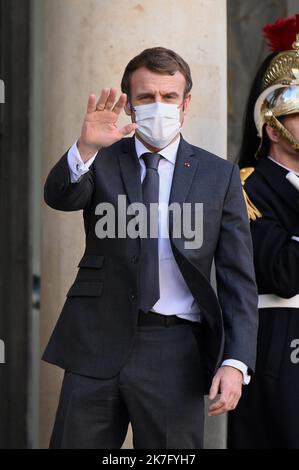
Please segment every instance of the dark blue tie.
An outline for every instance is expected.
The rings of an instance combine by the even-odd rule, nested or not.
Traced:
[[[146,207],[147,213],[147,236],[141,240],[141,254],[140,277],[140,309],[147,313],[160,298],[159,279],[158,237],[150,238],[149,216],[150,212],[150,203],[159,203],[159,181],[158,166],[161,155],[152,153],[144,153],[142,158],[146,166],[146,175],[142,185],[142,189],[143,203]],[[158,213],[152,222],[156,221],[158,225]],[[156,227],[156,233],[158,233],[158,227]]]

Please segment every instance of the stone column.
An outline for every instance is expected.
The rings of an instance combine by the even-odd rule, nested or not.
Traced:
[[[227,0],[228,14],[228,159],[236,162],[240,148],[243,129],[243,121],[247,100],[252,82],[261,63],[270,52],[262,34],[262,28],[265,24],[274,22],[277,18],[283,17],[294,12],[287,12],[287,2],[294,7],[295,2],[299,12],[299,0],[257,0],[246,1],[242,0]]]
[[[145,48],[161,45],[174,49],[184,57],[191,66],[194,81],[193,104],[184,129],[184,136],[194,144],[199,145],[225,157],[226,153],[226,0],[189,0],[185,3],[172,0],[114,0],[44,0],[43,21],[44,28],[43,37],[44,48],[43,59],[43,152],[42,157],[44,178],[58,159],[78,137],[89,92],[98,93],[102,87],[119,85],[124,67],[131,58]],[[49,337],[65,299],[65,294],[75,275],[77,262],[82,254],[84,245],[84,235],[81,213],[72,214],[56,212],[44,206],[43,210],[41,343],[43,349]],[[57,368],[43,363],[41,370],[40,404],[40,423],[41,447],[47,446],[57,404],[62,374]],[[221,445],[222,436],[215,445]],[[121,120],[127,121],[124,115]]]

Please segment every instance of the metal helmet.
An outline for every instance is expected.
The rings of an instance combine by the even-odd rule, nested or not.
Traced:
[[[299,143],[296,139],[277,118],[284,116],[299,113],[299,34],[297,34],[296,39],[292,46],[292,50],[287,50],[279,53],[273,58],[263,78],[262,91],[256,102],[254,112],[254,118],[259,137],[262,139],[256,155],[257,159],[263,144],[264,125],[267,124],[276,129],[289,143],[293,149],[299,152]]]

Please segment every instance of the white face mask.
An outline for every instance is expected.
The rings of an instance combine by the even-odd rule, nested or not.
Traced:
[[[134,108],[136,118],[136,122],[138,125],[136,132],[145,142],[153,147],[161,149],[165,147],[176,137],[179,132],[181,127],[179,106],[176,104],[167,104],[159,102],[151,104],[136,106]]]

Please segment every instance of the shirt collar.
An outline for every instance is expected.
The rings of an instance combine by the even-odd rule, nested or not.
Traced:
[[[297,175],[298,177],[299,175],[299,173],[294,171],[278,162],[274,159],[272,157],[268,156],[268,157],[271,161],[275,163],[286,170]]]
[[[160,151],[159,150],[159,155],[163,156],[167,160],[174,165],[176,160],[177,153],[181,138],[180,134],[179,137],[172,143]],[[149,151],[140,140],[135,137],[135,146],[137,155],[139,159],[141,158],[142,154],[146,153],[150,152]]]

